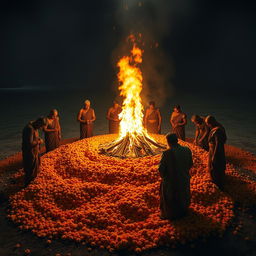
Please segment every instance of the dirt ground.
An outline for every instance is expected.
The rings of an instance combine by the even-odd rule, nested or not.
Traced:
[[[21,188],[16,187],[13,191],[6,193],[4,189],[8,184],[10,175],[22,167],[21,157],[21,153],[16,154],[0,161],[0,256],[19,256],[23,255],[46,256],[56,255],[60,256],[69,255],[77,256],[90,255],[137,255],[136,253],[127,251],[121,251],[110,253],[105,250],[101,250],[97,248],[92,248],[85,244],[79,244],[72,242],[54,240],[49,242],[47,239],[38,238],[30,232],[21,231],[18,227],[7,218],[8,210],[8,193],[14,193]],[[177,256],[198,255],[219,255],[217,254],[251,256],[256,255],[256,207],[249,208],[237,203],[235,209],[235,218],[223,237],[211,237],[202,242],[195,241],[189,244],[179,246],[175,248],[168,248],[166,247],[153,249],[139,254],[142,255]],[[234,164],[240,172],[249,177],[256,182],[256,156],[239,148],[227,145],[226,148],[226,154],[228,162]],[[75,141],[75,139],[63,140],[63,144]]]

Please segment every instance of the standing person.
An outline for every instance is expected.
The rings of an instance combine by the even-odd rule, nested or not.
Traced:
[[[197,115],[193,115],[191,118],[191,122],[195,125],[196,129],[195,134],[194,144],[197,145],[207,151],[209,150],[208,140],[209,134],[210,131],[208,126],[206,125],[205,120],[204,118]]]
[[[38,130],[43,128],[46,124],[46,120],[43,118],[38,118],[36,121],[32,121],[27,124],[24,128],[22,134],[22,150],[23,166],[25,174],[25,178],[24,180],[25,186],[29,185],[29,184],[37,175],[39,171],[40,165],[40,156],[39,152],[40,150],[40,146],[43,142],[43,141],[39,136]]]
[[[185,113],[182,113],[180,105],[176,105],[174,108],[170,118],[170,124],[171,122],[173,132],[177,135],[178,138],[184,141],[185,141],[185,126],[187,123],[187,118]]]
[[[88,100],[87,99],[84,103],[84,107],[81,109],[80,110],[78,114],[77,119],[80,123],[80,139],[91,137],[93,136],[93,123],[96,119],[95,113],[93,108],[90,107],[90,101]]]
[[[144,119],[145,127],[149,133],[153,133],[157,134],[161,132],[161,122],[162,120],[161,115],[159,109],[155,107],[155,102],[153,101],[151,101],[149,102],[149,106],[146,110],[145,116]]]
[[[120,122],[119,115],[121,113],[122,109],[120,105],[115,101],[114,100],[112,108],[111,106],[107,113],[107,118],[109,121],[109,133],[111,134],[115,133],[119,133],[119,126]]]
[[[190,175],[189,171],[193,164],[192,155],[191,150],[187,147],[182,146],[178,144],[178,139],[176,134],[169,133],[166,137],[168,143],[169,149],[168,149],[162,153],[162,157],[159,166],[159,170],[162,180],[160,188],[160,201],[161,219],[169,219],[171,220],[180,218],[187,214],[188,209],[190,204]]]
[[[208,163],[208,167],[209,173],[213,183],[214,183],[221,189],[223,189],[225,178],[226,163],[225,150],[224,145],[227,139],[226,133],[224,127],[219,123],[218,123],[214,117],[210,115],[206,117],[205,121],[208,126],[209,126],[210,130],[209,139],[208,137],[209,146]]]
[[[51,110],[46,120],[47,122],[47,123],[43,130],[44,130],[45,136],[45,142],[46,152],[48,152],[55,149],[56,148],[58,148],[60,144],[61,134],[61,128],[60,128],[58,112],[56,109],[52,109],[54,110]]]

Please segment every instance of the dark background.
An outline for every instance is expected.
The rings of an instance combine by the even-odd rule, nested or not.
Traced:
[[[256,21],[254,13],[255,4],[246,1],[180,0],[131,1],[134,7],[128,10],[120,8],[120,3],[125,7],[129,0],[78,1],[32,1],[6,1],[1,4],[1,34],[0,57],[1,62],[0,88],[19,87],[61,87],[107,88],[114,83],[116,70],[113,64],[117,61],[114,54],[129,30],[144,29],[151,32],[150,39],[155,38],[170,65],[167,70],[172,75],[168,78],[175,88],[198,90],[210,88],[216,89],[231,88],[236,91],[247,92],[255,90],[256,30]],[[161,18],[161,10],[169,10],[168,14],[159,26],[150,31],[150,27]],[[163,33],[157,34],[161,26],[164,26]],[[130,22],[126,22],[127,16]]]

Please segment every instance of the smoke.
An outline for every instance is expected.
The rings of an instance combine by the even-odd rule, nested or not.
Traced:
[[[154,100],[157,106],[162,106],[167,98],[172,95],[174,88],[172,81],[175,74],[175,70],[172,58],[166,53],[166,48],[170,47],[169,45],[165,45],[168,37],[171,32],[173,22],[181,17],[183,17],[189,12],[191,12],[191,6],[189,5],[187,0],[173,0],[170,4],[170,0],[117,0],[116,19],[117,24],[115,28],[121,39],[120,44],[114,52],[114,60],[116,61],[122,56],[128,54],[128,46],[125,40],[131,33],[137,35],[142,34],[139,46],[144,50],[142,67],[143,77],[143,84],[142,99],[144,104],[148,103],[150,100]]]

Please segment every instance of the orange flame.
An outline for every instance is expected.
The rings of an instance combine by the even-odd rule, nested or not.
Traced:
[[[138,64],[142,63],[142,50],[136,46],[136,45],[133,39],[133,47],[131,51],[131,55],[122,57],[118,63],[118,66],[120,70],[118,74],[118,80],[122,83],[119,87],[120,95],[124,97],[122,111],[119,116],[121,120],[120,125],[120,132],[119,134],[121,138],[125,137],[128,134],[134,136],[138,134],[146,134],[146,131],[143,126],[143,106],[142,106],[140,94],[142,90],[142,86],[143,76]]]

